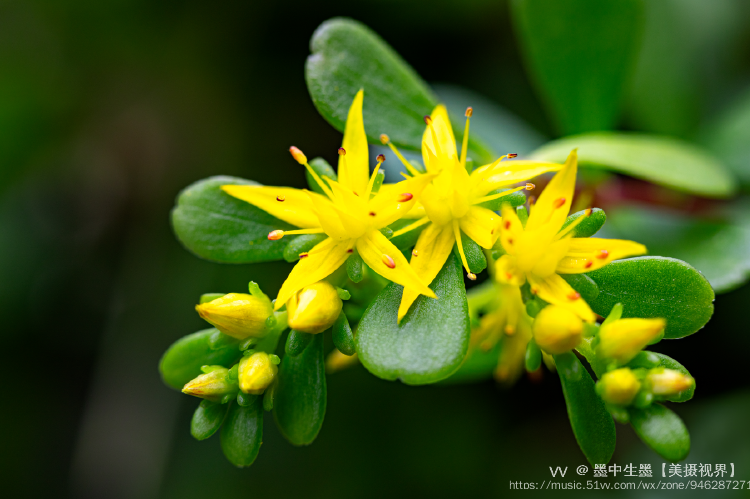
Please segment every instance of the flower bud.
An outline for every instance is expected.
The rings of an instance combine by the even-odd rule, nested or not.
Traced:
[[[560,354],[569,351],[577,346],[581,341],[583,329],[583,322],[576,314],[566,308],[554,305],[549,305],[540,311],[535,318],[533,326],[533,336],[540,349],[550,354]]]
[[[226,395],[237,391],[237,385],[229,382],[227,379],[228,369],[219,367],[197,377],[185,384],[182,390],[183,393],[215,402],[220,402]]]
[[[209,302],[200,304],[195,307],[201,317],[225,334],[241,340],[251,337],[259,338],[264,336],[270,331],[267,327],[267,320],[274,312],[270,301],[267,297],[236,293],[230,293]]]
[[[320,281],[298,291],[287,301],[288,323],[290,328],[304,333],[315,334],[322,332],[332,326],[340,314],[343,304],[336,289],[326,281]]]
[[[245,356],[240,362],[239,367],[239,386],[241,391],[247,394],[261,395],[269,385],[274,381],[278,371],[278,367],[267,353],[263,352],[257,352],[249,356]]]
[[[598,334],[598,343],[596,347],[596,355],[602,358],[614,361],[619,364],[625,364],[631,360],[644,348],[662,335],[666,324],[665,320],[660,318],[654,319],[628,318],[614,321],[608,324],[602,324]]]
[[[648,388],[655,396],[666,397],[676,395],[688,389],[693,386],[695,382],[693,378],[678,371],[661,367],[657,368],[651,369],[646,376],[645,381]]]
[[[596,391],[604,402],[615,405],[624,406],[630,405],[640,389],[641,384],[636,376],[630,368],[621,368],[605,373],[596,384]]]

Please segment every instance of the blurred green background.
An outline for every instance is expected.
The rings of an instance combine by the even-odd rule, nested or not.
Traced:
[[[200,293],[242,291],[250,278],[273,294],[291,267],[284,263],[232,266],[203,262],[183,249],[172,234],[168,215],[178,191],[193,181],[218,173],[301,187],[305,176],[286,150],[292,144],[333,161],[341,137],[316,112],[306,90],[303,68],[312,31],[326,18],[348,15],[374,28],[430,83],[459,84],[485,95],[529,123],[543,136],[556,137],[556,129],[526,73],[506,1],[221,2],[124,0],[60,2],[0,1],[0,308],[5,325],[2,338],[6,392],[2,409],[1,489],[5,497],[155,498],[256,497],[431,497],[527,495],[531,492],[509,490],[509,482],[549,480],[549,467],[585,464],[570,429],[557,376],[549,373],[539,383],[525,379],[507,391],[490,382],[467,386],[413,388],[372,378],[361,366],[330,376],[327,418],[320,436],[310,448],[294,448],[281,437],[267,414],[263,451],[251,469],[237,470],[224,459],[216,438],[199,443],[189,435],[189,422],[197,401],[170,390],[160,382],[156,365],[162,352],[178,337],[206,327],[192,309]],[[734,134],[750,144],[747,93],[750,87],[750,4],[742,0],[653,0],[646,5],[644,26],[618,128],[664,133],[699,142],[718,118],[736,113]],[[688,463],[735,463],[737,478],[750,480],[750,384],[746,375],[748,285],[717,298],[715,317],[703,331],[680,341],[666,341],[655,348],[682,362],[698,380],[695,400],[674,409],[686,420],[694,441]],[[659,471],[662,461],[642,445],[629,428],[620,425],[614,464],[649,463]],[[734,151],[734,170],[750,173],[750,158]]]

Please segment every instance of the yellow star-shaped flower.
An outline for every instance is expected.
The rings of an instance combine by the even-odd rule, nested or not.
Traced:
[[[309,165],[304,154],[294,146],[290,150],[295,159],[305,167],[324,191],[325,195],[287,187],[226,185],[221,188],[229,194],[252,204],[280,219],[300,228],[292,231],[273,231],[268,235],[271,240],[281,239],[285,234],[325,234],[329,236],[300,258],[278,293],[274,308],[279,309],[299,290],[325,278],[339,268],[356,248],[362,258],[375,272],[413,292],[436,298],[435,294],[418,275],[402,254],[379,230],[395,222],[411,210],[425,187],[435,175],[421,175],[395,184],[389,189],[373,193],[374,181],[384,157],[380,155],[374,172],[369,178],[369,155],[362,114],[363,94],[361,89],[356,95],[349,111],[342,146],[339,150],[338,181],[319,177]]]
[[[577,152],[572,150],[563,168],[554,177],[541,194],[531,210],[525,228],[514,210],[507,206],[503,208],[500,241],[506,253],[497,261],[497,280],[521,286],[528,281],[532,292],[549,303],[566,307],[576,313],[582,320],[595,321],[595,315],[589,306],[580,296],[560,275],[589,272],[600,268],[614,260],[646,253],[646,246],[632,241],[591,238],[572,238],[573,228],[587,218],[583,215],[564,229],[561,229],[567,218],[574,193],[577,169]]]
[[[491,210],[480,205],[523,189],[532,189],[534,185],[528,184],[502,192],[491,192],[560,168],[559,164],[520,160],[502,162],[504,158],[517,156],[512,154],[500,158],[494,162],[476,169],[470,175],[466,168],[469,122],[473,110],[469,107],[466,114],[467,120],[460,157],[446,108],[439,104],[425,120],[427,125],[422,142],[422,153],[427,173],[420,172],[404,158],[390,142],[386,135],[381,136],[381,141],[390,146],[405,166],[413,179],[433,175],[433,180],[425,188],[420,198],[421,207],[417,207],[408,217],[415,218],[414,212],[426,214],[414,223],[394,233],[394,237],[423,225],[429,224],[421,233],[412,253],[411,266],[425,283],[431,283],[445,263],[455,243],[469,278],[476,279],[475,275],[470,271],[461,240],[462,232],[483,248],[492,248],[499,235],[500,216]],[[405,289],[398,313],[398,320],[402,319],[419,294],[412,289]],[[383,186],[388,190],[395,190],[394,186]]]

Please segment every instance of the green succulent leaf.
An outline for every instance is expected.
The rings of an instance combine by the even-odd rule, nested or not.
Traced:
[[[666,460],[673,462],[681,461],[687,456],[690,450],[690,436],[684,423],[674,412],[660,404],[652,404],[644,409],[630,408],[630,422],[637,435],[645,443]]]
[[[394,144],[420,151],[422,135],[425,128],[423,117],[430,114],[438,101],[431,89],[393,49],[374,32],[362,24],[351,19],[335,18],[323,23],[315,32],[311,40],[311,53],[306,62],[306,76],[307,86],[314,104],[322,116],[337,130],[344,131],[348,110],[357,91],[364,89],[363,115],[365,129],[370,143],[379,144],[379,134],[387,133]],[[476,139],[471,139],[470,146],[472,157],[486,161],[492,160],[492,153]],[[457,133],[457,141],[462,137]]]
[[[302,235],[292,238],[283,251],[283,258],[290,263],[299,260],[299,254],[310,251],[315,246],[327,238],[328,236],[324,234],[308,234],[306,235]]]
[[[531,157],[539,160],[557,162],[564,162],[571,150],[578,148],[579,164],[583,167],[610,170],[695,195],[714,198],[724,198],[733,194],[737,187],[735,178],[722,162],[699,147],[675,139],[659,136],[631,133],[602,132],[568,137],[551,142],[535,151]]]
[[[323,351],[323,334],[317,334],[307,348],[297,357],[285,355],[280,366],[278,376],[278,385],[274,392],[273,414],[277,425],[282,434],[294,445],[308,445],[314,441],[322,426],[326,409],[326,384]]]
[[[424,224],[397,236],[393,237],[391,241],[398,249],[403,251],[414,246],[416,243],[420,234],[429,224]],[[403,228],[416,222],[416,220],[410,219],[402,219],[388,226],[395,232]]]
[[[660,353],[648,351],[641,351],[625,366],[633,369],[640,368],[653,369],[651,368],[662,367],[678,371],[685,375],[691,376],[687,369],[680,363],[668,356]],[[684,402],[692,399],[694,394],[696,385],[694,384],[690,388],[674,396],[665,399],[672,402]]]
[[[619,0],[603,2],[598,0],[515,0],[511,3],[514,24],[519,35],[521,48],[534,84],[562,132],[568,134],[610,129],[616,124],[627,78],[632,68],[641,33],[643,4],[640,0]]]
[[[580,294],[582,299],[588,303],[593,303],[597,298],[599,294],[599,289],[596,283],[586,274],[562,274],[561,277],[566,281]]]
[[[221,185],[260,185],[254,182],[234,177],[218,176],[199,181],[184,189],[179,195],[171,216],[173,229],[178,239],[189,251],[202,258],[221,263],[252,263],[274,261],[282,258],[285,245],[267,240],[268,233],[275,229],[288,230],[293,227],[246,202],[232,197],[221,190]]]
[[[315,335],[298,331],[292,330],[288,334],[285,346],[285,353],[290,356],[295,357],[301,354],[313,340]]]
[[[263,428],[263,410],[260,398],[256,397],[253,403],[245,407],[232,402],[221,430],[221,447],[228,460],[233,464],[239,467],[251,466],[257,457],[262,442]]]
[[[604,317],[608,316],[613,306],[621,302],[624,306],[623,317],[665,318],[667,322],[664,338],[680,338],[695,333],[707,323],[713,313],[714,292],[706,279],[690,265],[680,260],[662,257],[639,257],[615,261],[602,268],[587,274],[599,287],[599,293],[596,299],[589,303],[594,312]],[[583,290],[576,290],[583,295]]]
[[[364,262],[356,249],[347,259],[346,264],[346,271],[349,278],[352,282],[357,283],[361,282],[364,277]]]
[[[397,323],[397,311],[402,295],[402,287],[391,282],[373,301],[360,321],[355,336],[357,352],[362,363],[372,374],[387,380],[401,379],[404,383],[414,385],[434,383],[450,376],[460,365],[467,351],[470,329],[466,296],[461,266],[457,258],[451,254],[444,266],[430,286],[440,299],[434,299],[423,296],[418,297],[401,323]]]
[[[353,333],[345,313],[341,312],[332,328],[332,339],[335,346],[339,351],[346,355],[350,356],[357,352]]]
[[[472,273],[477,274],[486,269],[487,265],[487,260],[481,247],[463,232],[461,234],[462,246],[470,269]],[[456,258],[460,260],[460,254],[458,249],[458,245],[454,245],[453,252]]]
[[[477,204],[477,206],[483,207],[495,211],[500,211],[503,204],[508,204],[513,207],[524,205],[527,199],[523,191],[518,191],[496,199]],[[487,196],[497,194],[509,189],[497,189],[487,193]]]
[[[613,212],[606,229],[609,236],[626,239],[634,239],[646,245],[651,253],[681,259],[692,265],[704,275],[718,294],[738,288],[750,278],[750,205],[737,203],[727,207],[718,219],[700,219],[677,212],[663,209],[635,208],[621,208]]]
[[[590,237],[596,234],[603,226],[607,219],[605,212],[599,208],[593,208],[590,215],[586,216],[586,210],[579,211],[568,216],[561,229],[562,232],[569,225],[582,216],[585,216],[588,217],[572,229],[572,236],[574,237],[581,238]]]
[[[229,404],[224,404],[216,403],[204,400],[199,405],[195,412],[191,421],[191,435],[198,440],[204,440],[212,436],[221,426],[227,413]]]
[[[591,464],[607,464],[614,453],[616,442],[616,433],[614,421],[605,407],[604,403],[595,392],[595,384],[589,373],[573,353],[570,352],[554,356],[560,378],[567,407],[568,414],[575,437],[583,453]]]
[[[242,355],[236,343],[226,344],[215,349],[211,347],[210,338],[218,330],[211,328],[188,335],[181,338],[171,345],[161,358],[159,368],[163,381],[169,386],[176,389],[182,389],[187,382],[202,374],[201,365],[220,365],[228,367],[235,363]]]

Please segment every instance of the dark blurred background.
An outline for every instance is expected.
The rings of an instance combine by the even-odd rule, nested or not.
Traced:
[[[330,376],[327,418],[320,436],[310,448],[294,448],[282,438],[267,414],[264,444],[257,462],[249,469],[235,469],[223,458],[217,437],[200,443],[189,435],[189,421],[197,402],[162,385],[156,368],[160,355],[176,338],[206,327],[192,309],[200,293],[242,291],[251,278],[272,294],[288,273],[287,263],[229,266],[200,261],[180,246],[169,227],[169,212],[179,190],[194,181],[215,174],[235,175],[269,183],[303,186],[303,173],[286,151],[291,143],[333,161],[341,136],[316,113],[306,90],[303,67],[311,34],[322,21],[341,14],[363,21],[383,36],[427,81],[459,84],[488,96],[551,138],[553,129],[525,74],[505,1],[220,2],[133,0],[54,2],[0,1],[0,289],[6,393],[0,418],[3,430],[0,492],[5,497],[155,498],[256,497],[444,497],[530,493],[509,490],[509,481],[549,479],[548,466],[575,466],[586,463],[570,430],[557,376],[549,373],[538,383],[525,379],[507,391],[490,381],[467,386],[413,388],[373,378],[361,366]],[[644,40],[620,128],[666,133],[692,140],[750,86],[749,5],[742,0],[654,0],[648,4]],[[746,373],[748,287],[717,297],[715,319],[696,335],[655,348],[680,360],[698,380],[695,400],[674,409],[686,420],[693,436],[693,451],[687,462],[735,463],[739,479],[750,479],[750,391]],[[618,425],[617,464],[662,463],[627,427]]]

